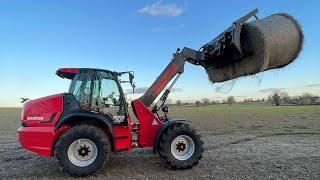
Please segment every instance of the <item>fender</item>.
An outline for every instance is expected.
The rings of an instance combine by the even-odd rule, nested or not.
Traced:
[[[109,129],[112,134],[113,132],[112,126],[113,127],[111,118],[108,118],[100,114],[93,112],[85,110],[80,109],[78,110],[72,111],[70,112],[66,115],[62,116],[58,122],[55,126],[56,129],[60,128],[63,124],[71,118],[76,117],[86,118],[91,119],[93,118],[99,120],[105,124]]]
[[[173,125],[178,124],[189,124],[189,122],[188,121],[184,119],[170,118],[169,119],[169,120],[165,122],[157,132],[156,136],[155,136],[153,148],[153,153],[156,153],[157,151],[158,144],[161,136],[162,134],[165,130]]]

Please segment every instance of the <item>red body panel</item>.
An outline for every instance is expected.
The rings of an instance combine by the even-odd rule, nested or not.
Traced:
[[[41,155],[48,156],[50,157],[53,156],[54,145],[56,141],[61,134],[69,129],[69,127],[65,125],[60,128],[56,130],[54,126],[50,127],[20,127],[18,130],[19,140],[21,145],[26,149]]]
[[[153,147],[154,143],[154,139],[158,130],[163,124],[163,122],[148,109],[150,108],[146,107],[139,99],[132,102],[134,106],[136,113],[138,120],[139,118],[138,137],[138,146],[141,147]]]
[[[28,125],[28,127],[42,126],[53,127],[60,117],[63,111],[63,95],[61,94],[56,94],[58,95],[54,95],[41,98],[29,101],[25,103],[23,109],[22,108],[21,120]]]
[[[63,125],[60,129],[55,129],[55,124],[59,119],[63,111],[63,94],[58,94],[29,101],[24,104],[21,115],[21,119],[27,127],[20,127],[18,131],[19,139],[22,146],[27,149],[36,153],[47,156],[53,156],[54,145],[58,137],[69,128]]]
[[[115,151],[121,151],[125,150],[126,151],[130,151],[132,148],[132,129],[134,125],[132,119],[130,115],[128,117],[128,126],[116,125],[113,126],[113,130],[114,140],[115,140],[114,145]]]

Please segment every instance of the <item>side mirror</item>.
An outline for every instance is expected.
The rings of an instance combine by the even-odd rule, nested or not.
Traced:
[[[135,87],[136,87],[134,82],[133,81],[134,77],[133,72],[131,72],[133,73],[129,72],[129,81],[133,89],[133,94],[134,92]]]
[[[133,73],[129,72],[129,80],[132,85],[134,77]]]

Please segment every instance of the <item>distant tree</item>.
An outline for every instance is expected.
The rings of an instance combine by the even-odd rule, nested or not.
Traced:
[[[195,100],[195,105],[198,106],[202,105],[201,104],[201,102],[197,100],[196,102]]]
[[[246,102],[251,103],[255,101],[251,98],[247,98],[249,99],[246,99]]]
[[[229,96],[227,99],[227,104],[231,106],[231,105],[235,103],[235,97],[233,96]]]
[[[279,94],[281,102],[284,104],[289,104],[290,102],[290,97],[287,92],[280,92]]]
[[[277,106],[281,105],[280,104],[280,97],[278,93],[274,93],[271,97],[272,103],[276,105]]]
[[[201,100],[204,105],[206,105],[210,104],[210,99],[206,98],[204,98]]]
[[[313,95],[309,93],[304,93],[299,99],[300,104],[301,104],[305,105],[310,104],[312,103],[312,99]]]
[[[216,101],[214,100],[209,103],[211,104],[219,104],[219,101]]]
[[[188,102],[184,102],[180,105],[190,105],[190,103]]]
[[[222,104],[227,104],[227,100],[225,99],[223,99],[222,102]]]
[[[181,106],[182,103],[181,100],[177,100],[175,104],[178,106]]]

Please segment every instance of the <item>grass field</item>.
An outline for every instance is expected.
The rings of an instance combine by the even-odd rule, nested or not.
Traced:
[[[320,106],[278,106],[278,107],[267,104],[236,104],[231,106],[227,105],[213,105],[197,107],[171,107],[171,115],[184,117],[191,121],[202,133],[244,133],[274,133],[297,132],[320,132]]]
[[[320,106],[315,105],[311,106],[273,106],[269,104],[235,104],[231,106],[222,104],[220,105],[212,105],[196,107],[178,106],[173,106],[169,108],[169,116],[182,117],[192,122],[193,125],[202,133],[256,133],[254,134],[277,133],[320,132]],[[0,108],[0,134],[15,134],[17,129],[20,125],[20,108]]]
[[[17,134],[17,130],[20,126],[21,124],[20,117],[21,109],[19,108],[0,108],[0,134],[5,135],[10,135]]]
[[[96,179],[213,179],[320,179],[320,106],[283,106],[277,107],[269,105],[250,105],[236,104],[231,106],[225,105],[215,105],[196,107],[170,106],[170,115],[183,117],[190,121],[200,133],[204,142],[205,150],[202,158],[198,165],[189,170],[175,171],[166,168],[157,154],[153,154],[151,150],[138,148],[129,153],[121,154],[114,154],[102,169],[89,178]],[[20,125],[20,108],[0,108],[0,177],[4,179],[21,179],[21,177],[28,179],[66,179],[71,177],[61,170],[55,158],[47,158],[27,151],[20,146],[17,136],[17,130]]]

